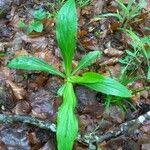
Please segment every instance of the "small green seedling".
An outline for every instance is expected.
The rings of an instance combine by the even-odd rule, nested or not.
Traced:
[[[100,17],[114,17],[118,19],[118,21],[122,23],[122,28],[127,28],[127,25],[129,25],[129,22],[133,21],[133,19],[137,17],[139,14],[140,16],[141,11],[147,4],[146,0],[139,0],[139,2],[137,3],[135,3],[135,0],[128,0],[128,4],[126,6],[125,1],[126,0],[118,0],[117,2],[121,10],[119,11],[116,12],[118,13],[111,13],[101,14]],[[136,20],[139,21],[141,20]]]
[[[18,25],[20,29],[24,29],[25,30],[29,33],[34,32],[32,31],[38,32],[42,32],[44,28],[43,21],[44,19],[52,17],[51,16],[51,15],[50,13],[43,10],[44,9],[38,9],[40,10],[35,10],[33,14],[33,18],[35,18],[28,24],[27,25],[24,21],[20,21]]]
[[[96,51],[90,52],[81,59],[76,67],[72,68],[72,61],[74,57],[76,45],[77,35],[77,13],[75,4],[75,0],[68,0],[62,7],[59,12],[57,17],[56,28],[56,36],[57,40],[63,60],[64,68],[64,74],[50,65],[46,62],[38,58],[30,56],[22,56],[11,60],[7,67],[11,68],[29,70],[34,70],[46,72],[64,78],[64,83],[58,91],[58,94],[63,97],[63,101],[59,109],[57,119],[57,138],[58,150],[71,150],[73,147],[74,141],[77,136],[78,130],[78,122],[77,118],[75,114],[75,110],[77,103],[77,101],[73,86],[74,84],[78,84],[89,88],[96,91],[111,95],[123,97],[131,97],[131,92],[124,86],[115,80],[104,76],[98,73],[92,72],[85,72],[80,76],[78,75],[79,71],[87,67],[97,60],[97,58],[100,57],[100,52]]]
[[[122,59],[120,61],[123,65],[124,67],[123,72],[127,70],[133,70],[131,71],[140,70],[138,69],[142,68],[142,65],[143,63],[146,64],[146,65],[148,69],[146,69],[147,73],[147,75],[146,75],[148,80],[150,80],[150,36],[146,36],[142,38],[141,38],[131,30],[125,30],[125,31],[129,36],[131,38],[131,42],[132,50],[126,50],[126,54],[128,54]],[[144,71],[145,73],[145,70]]]

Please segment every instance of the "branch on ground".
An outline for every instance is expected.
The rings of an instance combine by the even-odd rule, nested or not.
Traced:
[[[88,145],[92,143],[98,142],[100,143],[106,140],[108,140],[112,138],[115,138],[129,132],[129,131],[132,127],[136,127],[135,130],[141,125],[144,123],[149,121],[150,119],[150,111],[142,115],[137,118],[127,122],[123,123],[113,130],[106,133],[107,134],[100,135],[97,133],[89,133],[91,134],[81,135],[79,134],[77,138],[78,141],[86,145]],[[18,122],[21,122],[33,125],[38,127],[41,128],[49,130],[53,132],[56,132],[56,125],[53,123],[46,121],[41,120],[30,116],[20,115],[16,115],[0,114],[0,123],[10,124]]]

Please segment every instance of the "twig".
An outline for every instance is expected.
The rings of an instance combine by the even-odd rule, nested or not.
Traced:
[[[80,136],[78,137],[78,141],[79,141],[86,144],[93,143],[98,143],[98,142],[100,143],[106,140],[108,140],[112,138],[115,138],[122,135],[126,133],[129,133],[129,131],[133,126],[133,130],[134,129],[136,130],[138,127],[139,126],[146,122],[150,120],[150,111],[146,113],[147,114],[142,115],[135,119],[130,121],[128,121],[124,123],[123,123],[116,128],[112,131],[108,132],[105,134],[101,135],[94,133],[95,134],[91,134]]]
[[[14,115],[0,114],[0,123],[1,123],[11,124],[17,122],[21,122],[34,125],[40,128],[46,129],[52,131],[52,132],[56,132],[56,125],[53,123],[46,121],[41,120],[30,116],[22,115]]]
[[[78,141],[86,145],[90,145],[92,143],[102,142],[106,140],[108,140],[112,138],[115,138],[124,134],[124,133],[128,133],[129,130],[136,125],[136,128],[141,125],[145,122],[149,121],[150,119],[150,111],[143,115],[142,115],[135,119],[124,123],[120,125],[120,126],[116,128],[112,131],[105,133],[107,134],[100,135],[96,133],[92,133],[83,135],[81,137],[80,133],[77,138]],[[21,122],[37,126],[37,127],[49,130],[53,132],[56,132],[56,125],[53,123],[46,121],[41,120],[30,116],[20,115],[14,115],[0,114],[0,123],[4,123],[11,124],[17,122]]]

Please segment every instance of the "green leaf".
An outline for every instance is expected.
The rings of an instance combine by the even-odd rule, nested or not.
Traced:
[[[17,58],[16,58],[10,61],[10,63],[8,65],[9,68],[17,69],[30,70],[43,71],[51,74],[58,75],[62,77],[64,77],[64,76],[61,72],[54,68],[46,62],[38,58],[30,56],[22,56]]]
[[[64,90],[63,97],[63,103],[59,109],[57,120],[57,133],[56,131],[57,136],[58,150],[72,150],[72,149],[74,142],[75,139],[77,135],[78,129],[78,122],[76,117],[74,113],[74,110],[76,106],[76,97],[73,88],[72,84],[68,82],[67,84],[66,82],[66,86]]]
[[[62,56],[64,61],[65,67],[65,71],[67,76],[69,76],[71,72],[72,64],[72,60],[74,56],[76,44],[77,34],[77,14],[75,5],[75,1],[73,0],[68,0],[63,6],[60,10],[57,17],[56,28],[56,35],[59,47],[61,51]]]
[[[129,56],[136,57],[136,53],[134,53],[128,50],[126,50],[126,52]]]
[[[84,83],[95,83],[100,81],[99,74],[92,72],[87,72],[85,73],[81,76],[71,76],[69,79],[70,82],[75,83],[81,84]],[[100,79],[103,80],[103,78]]]
[[[123,17],[118,13],[108,13],[106,14],[102,14],[98,16],[101,17],[116,17],[121,23],[123,21]]]
[[[20,22],[19,20],[18,26],[20,29],[24,29],[28,26],[24,23],[25,22],[21,20]]]
[[[33,28],[32,24],[29,24],[28,28],[27,26],[27,32],[29,33],[33,32],[34,28]]]
[[[120,7],[124,13],[124,14],[128,16],[129,15],[129,11],[125,5],[119,0],[117,1]]]
[[[36,10],[33,14],[33,17],[39,20],[45,19],[46,17],[46,12],[42,9],[38,9],[40,10]]]
[[[7,55],[8,54],[4,52],[0,52],[0,57],[3,57]]]
[[[106,94],[111,95],[122,97],[130,97],[132,96],[131,93],[127,88],[117,81],[111,78],[107,77],[104,76],[97,73],[92,72],[88,72],[84,74],[83,74],[81,78],[82,79],[78,79],[80,78],[78,75],[78,78],[76,80],[74,79],[73,83],[77,83],[85,86],[96,91],[101,92]],[[99,81],[96,81],[97,79]],[[85,81],[84,79],[85,76]],[[94,83],[95,80],[96,82]]]
[[[31,25],[34,31],[38,32],[42,32],[44,27],[43,26],[42,22],[38,21],[33,21],[33,23]]]
[[[146,7],[147,5],[147,1],[145,0],[139,0],[139,3],[138,4],[141,9]]]
[[[93,61],[94,63],[99,56],[100,58],[101,53],[98,51],[92,51],[94,52],[90,52],[84,56],[83,57],[78,64],[74,69],[72,73],[72,75],[76,74],[76,73],[82,69],[83,69],[87,67],[93,63]]]
[[[58,89],[57,94],[57,95],[62,96],[63,96],[64,90],[66,86],[66,84],[64,84]]]

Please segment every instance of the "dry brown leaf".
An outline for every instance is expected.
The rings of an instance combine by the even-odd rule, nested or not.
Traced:
[[[88,31],[86,30],[80,30],[78,33],[78,38],[80,38],[86,35],[87,35]]]
[[[0,150],[7,150],[7,148],[6,144],[2,141],[0,139]]]
[[[39,52],[37,52],[33,55],[40,58],[44,60],[56,68],[59,69],[60,65],[61,67],[60,59],[57,58],[52,52],[53,51],[49,51],[50,50],[46,49]]]
[[[121,23],[117,21],[114,22],[110,24],[109,23],[109,28],[112,33],[118,29],[121,25]]]
[[[91,50],[95,49],[99,49],[99,46],[97,44],[97,40],[95,39],[91,39],[87,38],[85,39],[81,41],[80,41],[82,45],[85,49]]]
[[[51,18],[52,19],[44,19],[43,23],[45,28],[46,29],[50,29],[54,26],[55,22],[55,20]]]
[[[132,102],[139,106],[140,104],[140,93],[138,93],[131,98]]]
[[[17,85],[10,80],[7,80],[6,82],[9,86],[10,84],[10,88],[11,87],[14,94],[17,100],[20,100],[25,99],[26,95],[26,91],[22,88]]]
[[[106,67],[105,66],[106,72],[105,71],[104,75],[109,76],[110,76],[111,73],[112,77],[119,77],[121,73],[121,66],[118,62],[117,64],[112,66]]]
[[[119,9],[115,6],[110,5],[106,7],[107,11],[112,13],[116,13],[118,10]]]
[[[21,38],[27,43],[30,43],[31,45],[31,49],[36,51],[39,50],[44,50],[48,45],[48,40],[44,37],[42,36],[33,38],[25,35]]]
[[[38,143],[40,143],[40,141],[37,137],[35,132],[30,132],[28,136],[30,144],[34,145]]]
[[[18,101],[14,109],[15,114],[19,114],[20,115],[29,113],[31,109],[31,106],[30,105],[27,101],[21,100],[22,101]]]
[[[110,57],[118,57],[122,56],[124,52],[116,49],[114,48],[108,48],[104,50],[104,54]]]
[[[107,66],[113,65],[117,63],[118,63],[119,59],[120,58],[112,58],[110,59],[105,61],[100,64],[100,66],[109,65]]]
[[[32,93],[29,98],[31,103],[32,108],[31,112],[32,110],[32,115],[38,118],[45,119],[50,119],[52,121],[54,119],[55,119],[56,112],[53,106],[53,101],[49,101],[51,100],[51,96],[53,96],[48,92],[44,90],[39,90],[39,91]]]
[[[27,51],[23,49],[15,52],[15,57],[23,56],[28,55],[29,55]]]

